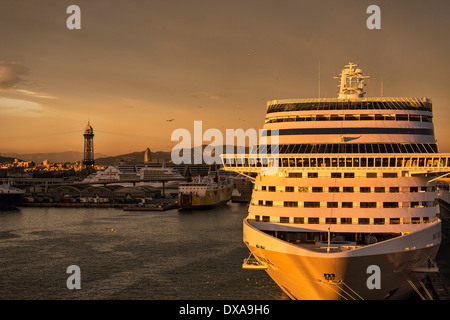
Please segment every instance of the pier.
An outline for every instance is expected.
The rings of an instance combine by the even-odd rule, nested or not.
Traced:
[[[450,300],[450,296],[448,286],[445,280],[442,276],[441,274],[437,273],[438,274],[433,274],[428,276],[427,279],[429,284],[432,289],[433,294],[435,298],[435,300]]]

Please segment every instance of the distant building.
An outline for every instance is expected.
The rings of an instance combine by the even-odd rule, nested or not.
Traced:
[[[144,155],[144,163],[148,163],[151,162],[151,152],[149,148],[146,148]]]

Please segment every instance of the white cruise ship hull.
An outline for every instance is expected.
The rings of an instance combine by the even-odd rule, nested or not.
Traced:
[[[267,266],[266,271],[277,284],[291,299],[308,300],[371,300],[394,299],[407,299],[416,293],[414,287],[420,288],[420,282],[427,274],[422,272],[429,266],[429,260],[433,261],[439,249],[441,233],[441,222],[428,223],[424,228],[418,231],[385,241],[352,250],[337,252],[320,252],[302,247],[271,236],[252,225],[252,220],[244,219],[244,241],[254,256],[262,263]],[[368,266],[377,265],[380,269],[380,289],[374,288],[369,290],[367,282],[372,273],[368,271]]]

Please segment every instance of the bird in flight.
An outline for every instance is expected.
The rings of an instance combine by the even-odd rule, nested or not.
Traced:
[[[165,121],[170,122],[176,119],[169,119]]]

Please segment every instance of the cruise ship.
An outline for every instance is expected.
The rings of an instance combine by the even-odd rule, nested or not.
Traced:
[[[434,260],[441,242],[441,224],[437,202],[436,180],[450,172],[450,154],[439,153],[434,133],[432,103],[429,98],[401,97],[365,97],[363,72],[356,64],[350,63],[344,67],[340,76],[340,91],[337,98],[291,99],[268,101],[263,132],[266,137],[278,137],[278,143],[259,144],[249,154],[224,154],[222,158],[225,169],[253,177],[255,184],[247,216],[243,222],[243,240],[251,254],[242,267],[252,269],[264,269],[290,299],[315,300],[332,300],[407,299],[417,294],[423,299],[432,298],[423,281],[429,272],[439,272]]]
[[[248,203],[251,201],[251,197],[254,185],[253,179],[249,177],[241,177],[243,176],[234,178],[234,184],[239,194],[240,195],[232,196],[232,202],[237,202]]]
[[[82,182],[85,183],[102,183],[112,181],[118,181],[129,180],[138,178],[136,174],[132,173],[126,173],[120,170],[114,166],[109,166],[104,170],[99,170],[91,174],[85,178]],[[129,183],[128,184],[122,183],[122,185],[133,185]]]
[[[96,183],[100,184],[105,182],[118,181],[117,185],[127,186],[131,186],[137,183],[143,186],[149,186],[158,188],[163,186],[167,188],[177,188],[179,180],[180,181],[185,179],[178,171],[173,168],[149,166],[145,166],[139,169],[138,173],[132,172],[126,172],[121,170],[114,166],[109,166],[104,170],[99,170],[86,177],[82,182],[85,183]],[[143,182],[127,182],[127,180],[140,180]]]
[[[170,188],[177,188],[180,181],[185,179],[176,169],[163,166],[161,167],[143,167],[139,172],[139,176],[141,180],[155,180],[155,182],[143,182],[142,184],[151,186],[156,187],[163,187],[163,182],[159,182],[158,179],[161,179],[161,181],[164,181],[165,187]]]

